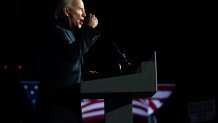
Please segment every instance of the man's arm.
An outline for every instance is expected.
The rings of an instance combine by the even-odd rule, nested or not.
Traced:
[[[81,37],[83,41],[84,44],[82,45],[84,46],[83,49],[84,52],[82,53],[86,53],[91,46],[98,38],[99,40],[99,38],[101,34],[98,30],[88,25],[83,25],[83,26],[80,31]]]

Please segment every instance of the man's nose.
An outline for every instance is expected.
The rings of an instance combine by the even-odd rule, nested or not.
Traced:
[[[83,17],[87,17],[86,16],[85,10],[82,14]]]

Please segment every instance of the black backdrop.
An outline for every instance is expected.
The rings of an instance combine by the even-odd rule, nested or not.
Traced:
[[[192,1],[185,0],[173,1],[143,1],[139,0],[129,1],[93,0],[84,0],[87,13],[95,13],[99,20],[98,29],[102,32],[102,36],[85,56],[85,66],[86,70],[96,70],[109,76],[115,75],[117,60],[114,56],[112,42],[116,43],[132,64],[134,69],[142,60],[146,61],[151,57],[154,51],[157,51],[158,73],[158,83],[176,83],[179,91],[176,92],[175,97],[190,94],[190,97],[183,96],[185,104],[191,100],[200,100],[197,95],[200,91],[200,95],[207,94],[201,99],[215,98],[217,86],[217,54],[217,8],[213,2],[205,1]],[[31,74],[26,78],[37,79],[36,75],[38,43],[43,41],[43,35],[46,31],[48,26],[52,21],[54,6],[55,2],[51,0],[46,1],[42,1],[13,0],[8,8],[7,25],[6,32],[7,30],[7,40],[2,41],[3,57],[2,64],[8,64],[12,66],[19,64],[30,66],[27,71]],[[178,104],[183,104],[178,101]]]
[[[160,81],[170,81],[181,80],[184,76],[189,77],[196,76],[200,77],[215,76],[216,69],[217,41],[217,16],[215,4],[210,2],[188,1],[155,1],[143,2],[139,0],[133,1],[120,1],[84,0],[87,13],[95,13],[99,20],[99,24],[98,28],[102,33],[101,37],[85,56],[87,69],[95,69],[107,74],[113,72],[112,68],[117,69],[110,66],[116,66],[117,62],[113,52],[112,42],[116,43],[122,52],[126,54],[127,57],[132,63],[135,68],[140,61],[149,59],[155,50],[157,52],[158,68]],[[8,7],[7,29],[7,40],[2,41],[3,57],[3,63],[8,63],[17,64],[19,63],[28,64],[33,67],[36,63],[38,43],[43,41],[43,36],[52,22],[55,0],[43,1],[36,1],[32,2],[24,0],[13,0],[10,7]],[[32,73],[34,74],[34,69]]]

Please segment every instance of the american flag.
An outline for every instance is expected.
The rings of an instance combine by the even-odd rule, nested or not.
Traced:
[[[132,100],[133,110],[133,117],[139,118],[143,118],[147,119],[150,116],[161,107],[164,103],[170,96],[172,94],[174,87],[175,89],[175,84],[157,84],[157,92],[150,98],[135,98]],[[81,107],[83,120],[84,122],[88,122],[98,120],[102,120],[106,117],[104,117],[105,113],[104,108],[104,99],[83,99],[81,102]],[[32,103],[33,107],[35,106],[36,98],[37,100],[38,88],[38,81],[21,81],[22,86],[24,90],[25,90],[28,97]]]
[[[35,107],[36,101],[38,94],[38,93],[39,85],[38,87],[39,82],[38,81],[34,81],[30,80],[32,81],[28,81],[24,80],[26,81],[22,80],[24,81],[20,81],[22,87],[26,93],[27,96],[31,102],[33,107]]]
[[[175,84],[158,84],[157,87],[158,87],[158,91],[150,98],[135,98],[132,100],[133,110],[133,117],[141,118],[145,118],[146,119],[150,116],[163,105],[165,101],[169,98],[172,93],[174,88],[175,88]],[[96,120],[103,120],[105,112],[104,111],[104,99],[83,99],[82,103],[81,101],[82,113],[83,121],[86,122],[88,122]]]

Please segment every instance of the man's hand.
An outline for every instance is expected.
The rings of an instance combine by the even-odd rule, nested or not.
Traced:
[[[88,21],[88,25],[94,28],[98,25],[98,20],[95,16],[94,14],[89,14]]]

